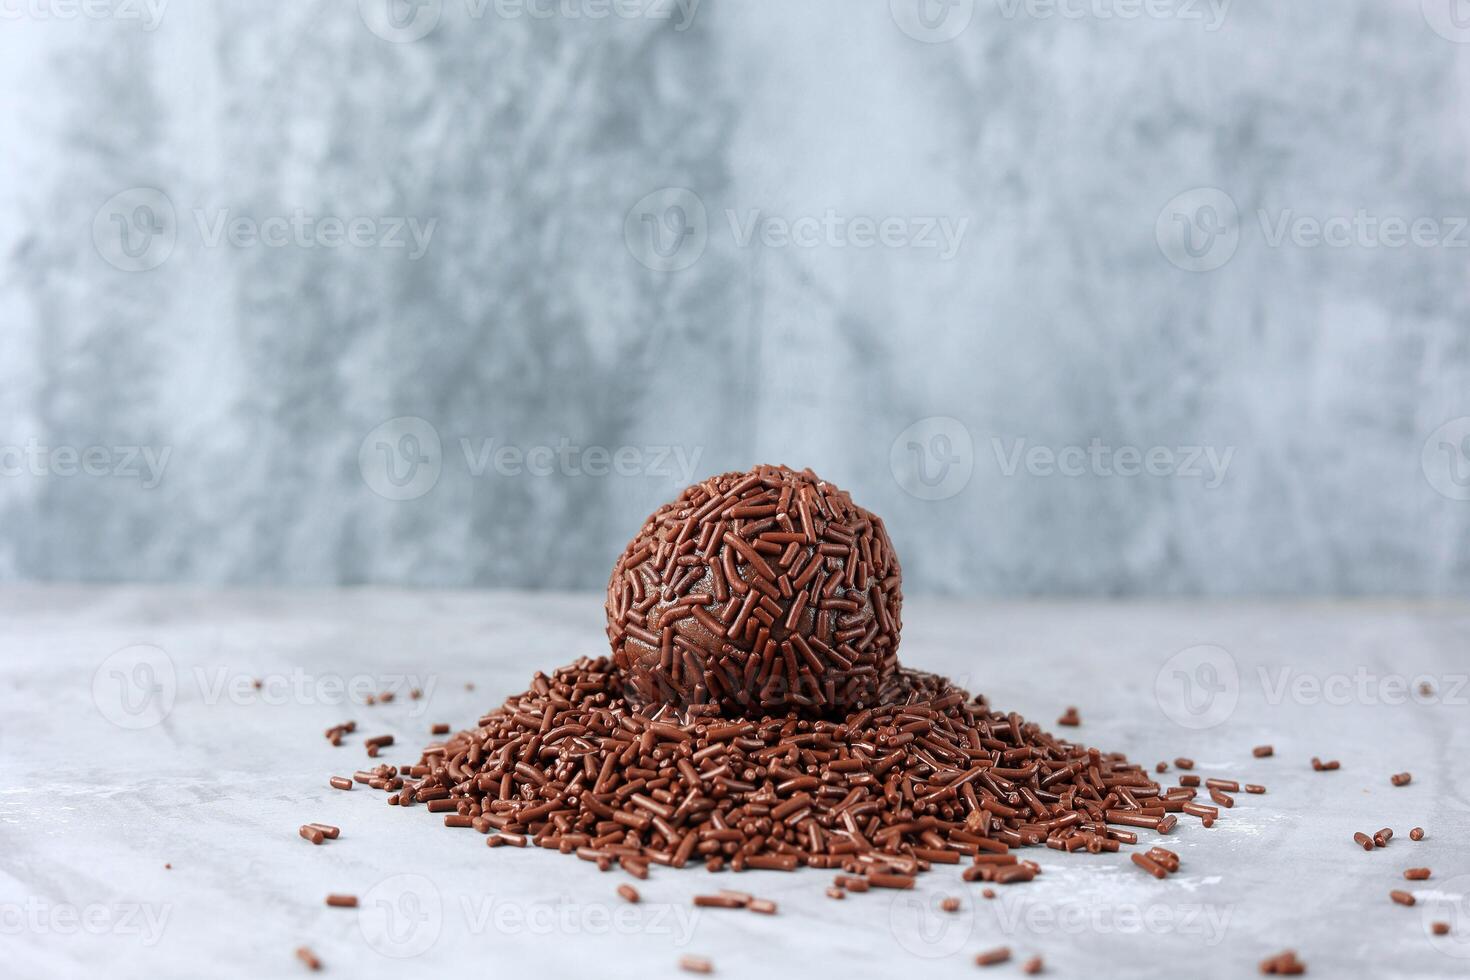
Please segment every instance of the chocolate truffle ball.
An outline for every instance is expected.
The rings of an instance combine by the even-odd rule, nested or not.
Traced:
[[[835,718],[873,704],[897,670],[902,600],[900,567],[881,519],[853,503],[848,494],[809,471],[762,465],[749,472],[724,473],[694,485],[650,516],[615,564],[607,591],[608,638],[629,699],[643,705],[668,704],[735,717],[792,713]]]

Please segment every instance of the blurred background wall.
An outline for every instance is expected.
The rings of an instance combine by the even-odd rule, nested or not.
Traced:
[[[432,586],[597,587],[643,516],[693,478],[764,461],[811,467],[887,518],[912,591],[964,594],[1463,594],[1470,585],[1470,173],[1470,4],[1457,0],[1033,0],[328,0],[264,5],[256,0],[2,0],[0,40],[0,579],[311,585],[371,582]]]

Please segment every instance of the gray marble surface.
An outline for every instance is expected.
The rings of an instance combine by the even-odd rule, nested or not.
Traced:
[[[1183,858],[1181,873],[1158,883],[1118,856],[1036,852],[1044,875],[987,902],[951,868],[924,877],[916,893],[823,898],[826,872],[709,874],[656,868],[637,907],[614,897],[620,874],[538,850],[487,849],[478,833],[447,830],[423,812],[389,809],[377,793],[331,791],[325,780],[365,762],[360,735],[332,749],[321,730],[352,717],[364,732],[397,735],[388,761],[412,759],[434,721],[464,726],[542,669],[602,650],[600,609],[595,595],[362,590],[225,592],[159,588],[10,587],[0,591],[0,922],[8,976],[258,976],[296,973],[293,948],[309,943],[334,975],[634,976],[673,977],[682,954],[711,956],[720,976],[972,976],[971,954],[999,945],[1046,958],[1051,976],[1250,976],[1259,958],[1292,946],[1318,976],[1463,977],[1470,962],[1470,692],[1466,686],[1470,604],[1441,602],[1167,603],[971,603],[913,600],[905,609],[904,661],[957,676],[1001,706],[1048,723],[1069,703],[1081,708],[1080,738],[1146,762],[1192,755],[1201,773],[1267,784],[1266,796],[1243,795],[1210,831],[1187,819],[1168,842]],[[691,908],[691,894],[737,884],[781,903],[777,917]],[[343,837],[318,849],[295,836],[308,819],[340,825]],[[369,707],[343,699],[416,685],[426,697]],[[1397,832],[1388,848],[1365,855],[1349,838],[1387,825]],[[325,908],[328,891],[362,895],[361,911]],[[948,894],[964,897],[962,912],[945,916],[931,904]],[[1411,888],[1420,904],[1408,909],[1388,901],[1389,889]],[[1313,773],[1311,756],[1342,760],[1340,772]],[[1429,865],[1431,880],[1406,884],[1401,871]],[[1412,770],[1411,786],[1391,788],[1390,774]],[[1450,937],[1431,937],[1431,920],[1451,922]],[[1252,746],[1274,743],[1275,757],[1254,760]]]
[[[913,588],[959,595],[1470,594],[1470,293],[1466,293],[1470,43],[1461,0],[305,0],[261,10],[260,0],[6,0],[0,37],[0,580],[596,588],[639,520],[693,477],[770,461],[812,467],[889,520]]]

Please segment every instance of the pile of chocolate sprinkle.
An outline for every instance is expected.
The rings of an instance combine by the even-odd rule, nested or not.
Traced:
[[[649,863],[682,867],[695,860],[711,870],[834,868],[888,887],[908,887],[919,871],[971,858],[966,878],[1004,883],[1028,880],[1041,869],[1008,853],[1013,848],[1043,844],[1060,850],[1115,851],[1141,827],[1168,834],[1196,790],[1161,787],[1128,759],[1056,737],[1014,713],[1000,713],[940,676],[904,669],[893,674],[877,705],[836,720],[787,714],[734,719],[631,704],[609,659],[601,656],[533,676],[530,688],[478,720],[477,726],[425,747],[418,763],[403,769],[379,765],[365,780],[392,793],[388,802],[445,814],[446,825],[480,830],[493,845],[527,842],[645,877]]]

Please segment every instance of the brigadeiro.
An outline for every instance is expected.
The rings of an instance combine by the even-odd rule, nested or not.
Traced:
[[[762,465],[750,471],[725,473],[692,486],[652,514],[618,559],[609,582],[606,610],[614,667],[620,671],[629,700],[734,716],[791,711],[810,716],[838,716],[874,704],[897,671],[902,599],[900,566],[881,519],[853,502],[847,493],[806,470]]]

